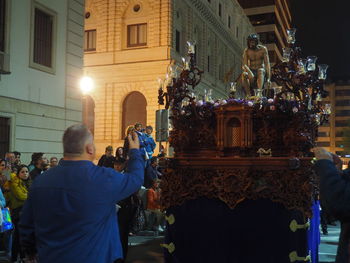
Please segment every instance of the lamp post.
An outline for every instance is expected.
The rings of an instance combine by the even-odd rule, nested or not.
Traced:
[[[87,127],[88,125],[88,113],[87,115],[88,107],[88,103],[87,96],[91,91],[93,88],[94,84],[92,78],[88,76],[83,76],[85,77],[82,77],[79,84],[80,84],[80,88],[82,92],[83,96],[83,106],[84,104],[83,113],[83,122]]]

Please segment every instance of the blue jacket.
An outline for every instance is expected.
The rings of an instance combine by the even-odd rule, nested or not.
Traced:
[[[34,253],[36,246],[40,263],[74,263],[78,262],[91,263],[111,263],[115,260],[123,257],[118,228],[115,206],[117,202],[129,196],[138,190],[142,186],[144,175],[144,161],[141,157],[139,150],[132,149],[129,153],[128,172],[123,174],[117,172],[110,168],[100,167],[89,161],[61,161],[58,166],[50,169],[36,178],[31,187],[28,198],[23,208],[19,226],[20,230],[20,238],[27,253]]]
[[[142,156],[143,156],[143,159],[146,154],[146,148],[148,144],[147,138],[145,134],[146,133],[140,132],[137,131],[136,133],[137,133],[139,140],[140,151]]]
[[[146,147],[146,151],[148,154],[149,158],[151,158],[154,152],[155,147],[156,149],[156,144],[152,136],[151,135],[145,134],[145,136],[147,143]]]

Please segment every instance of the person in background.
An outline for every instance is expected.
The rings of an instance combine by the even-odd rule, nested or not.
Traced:
[[[127,170],[123,175],[111,169],[94,165],[95,154],[96,150],[92,134],[83,124],[76,124],[66,129],[63,136],[63,144],[64,158],[56,168],[50,169],[43,174],[38,176],[33,182],[26,202],[23,208],[19,226],[21,242],[29,259],[34,260],[37,251],[39,262],[60,263],[73,263],[77,262],[92,263],[111,263],[120,261],[123,257],[119,234],[115,204],[138,190],[142,186],[144,174],[143,161],[140,154],[138,136],[134,134],[129,134],[129,158]]]
[[[43,155],[42,159],[43,163],[44,166],[49,165],[49,161],[47,157]]]
[[[0,190],[0,213],[1,215],[0,220],[0,224],[2,224],[3,220],[2,215],[1,208],[5,208],[6,206],[6,201],[1,189]]]
[[[10,168],[7,164],[7,162],[5,159],[1,159],[0,162],[0,181],[1,191],[7,202],[11,201],[10,200],[10,193],[11,177],[13,177],[13,175]],[[12,231],[7,231],[3,233],[3,245],[6,252],[7,258],[11,258],[12,237]]]
[[[21,153],[17,151],[12,152],[14,153],[15,160],[14,161],[14,166],[17,167],[21,165]]]
[[[130,125],[129,125],[126,130],[125,133],[124,143],[123,150],[124,148],[123,154],[125,159],[128,160],[129,144],[128,135],[133,133],[135,130],[134,126]]]
[[[113,163],[114,167],[114,171],[115,170],[118,172],[123,173],[126,167],[126,161],[122,159],[115,159]]]
[[[58,158],[56,157],[51,157],[50,160],[50,168],[56,167],[58,164]]]
[[[164,216],[160,209],[160,191],[159,184],[160,180],[156,179],[152,181],[152,186],[151,188],[147,190],[147,210],[151,212],[150,221],[153,222],[153,230],[156,231],[164,231],[162,227],[162,225],[164,220]]]
[[[1,189],[0,190],[0,224],[4,223],[3,222],[3,216],[2,211],[1,209],[6,207],[6,201]],[[2,236],[1,234],[2,240],[2,245],[8,253],[9,255],[9,244],[6,244],[6,240],[7,241],[5,237],[5,233],[4,232]],[[0,160],[0,164],[1,166],[1,162]],[[9,232],[8,230],[7,232]],[[8,233],[7,235],[9,235]]]
[[[150,160],[150,165],[147,166],[146,169],[144,183],[144,187],[147,188],[151,188],[154,180],[159,179],[159,176],[161,176],[160,172],[158,170],[158,158],[156,157],[152,157]]]
[[[119,230],[120,239],[122,247],[124,258],[124,259],[119,261],[118,263],[126,262],[125,261],[127,256],[128,248],[128,243],[129,233],[131,229],[131,223],[135,213],[134,198],[134,194],[122,200],[117,203],[118,208],[117,210]],[[120,160],[115,159],[114,164],[114,168],[117,172],[124,173],[126,163],[125,160]]]
[[[7,152],[5,155],[5,159],[7,160],[7,164],[11,171],[12,172],[16,173],[14,172],[16,172],[15,160],[15,156],[13,152]]]
[[[146,151],[148,155],[148,158],[151,159],[153,155],[154,151],[155,147],[156,149],[156,144],[152,136],[153,128],[152,126],[146,126],[146,131],[145,135],[147,144],[146,145]]]
[[[165,151],[165,147],[162,145],[160,145],[159,155],[158,153],[157,157],[160,158],[162,158],[166,156]]]
[[[320,180],[320,201],[323,208],[326,212],[341,222],[341,231],[339,239],[339,244],[335,263],[341,263],[350,262],[350,256],[349,252],[350,242],[350,173],[347,171],[341,171],[341,161],[339,157],[326,151],[324,148],[316,148],[313,150],[317,160],[314,166],[314,169]]]
[[[140,123],[136,123],[134,126],[136,132],[139,138],[140,146],[140,152],[144,159],[144,160],[148,160],[149,158],[147,153],[146,148],[148,144],[147,139],[145,134],[142,130],[142,124]]]
[[[35,168],[34,161],[35,157],[36,159],[36,155],[39,153],[33,153],[31,156],[31,161],[29,165],[28,166],[29,172],[30,172]]]
[[[35,180],[35,178],[43,172],[44,166],[46,162],[45,163],[44,153],[40,152],[36,153],[35,152],[32,156],[32,161],[34,165],[34,169],[31,170],[29,174],[30,174],[30,176],[31,180]]]
[[[15,156],[13,152],[8,152],[5,154],[5,158],[11,165],[15,163]]]
[[[18,225],[20,218],[22,208],[27,198],[29,188],[31,184],[31,181],[29,177],[28,168],[26,165],[19,165],[17,174],[12,178],[10,194],[10,204],[11,218],[14,225],[14,231],[12,241],[12,247],[11,258],[12,262],[17,262],[18,258],[18,254],[20,257],[20,261],[24,259],[25,255],[20,245]]]
[[[7,161],[4,159],[0,159],[0,183],[1,189],[4,193],[4,185],[9,179],[10,181],[10,171],[7,166]]]
[[[50,170],[50,164],[49,163],[45,163],[44,162],[42,171],[44,172],[48,170],[49,168]]]
[[[113,168],[113,162],[114,158],[113,153],[113,147],[110,145],[105,148],[105,154],[101,156],[101,157],[98,162],[98,166],[102,167],[106,167]]]
[[[5,159],[1,159],[3,160],[0,160],[0,184],[2,192],[5,197],[7,202],[9,202],[9,197],[11,181],[12,179],[15,175],[16,174],[12,173],[10,168],[7,164],[7,162]]]
[[[124,156],[124,151],[123,147],[118,147],[116,151],[115,159],[117,160],[124,161],[126,160]]]

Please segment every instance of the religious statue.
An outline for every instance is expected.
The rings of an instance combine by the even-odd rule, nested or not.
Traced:
[[[259,36],[256,34],[250,34],[247,38],[247,47],[244,51],[243,56],[243,62],[242,71],[243,69],[242,78],[242,85],[244,88],[247,95],[254,95],[253,89],[258,89],[262,90],[264,88],[264,84],[270,85],[270,81],[271,73],[268,52],[267,48],[263,45],[259,44]]]

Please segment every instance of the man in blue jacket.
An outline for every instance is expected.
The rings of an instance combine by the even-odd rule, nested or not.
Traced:
[[[128,168],[127,172],[123,174],[117,172],[110,168],[96,166],[92,162],[95,158],[95,148],[92,134],[84,125],[73,125],[66,130],[63,136],[64,159],[57,166],[38,176],[30,189],[28,199],[23,208],[20,223],[20,233],[21,241],[29,258],[33,259],[36,254],[40,263],[111,263],[123,258],[117,222],[115,203],[129,196],[138,190],[143,183],[144,173],[144,161],[141,157],[139,150],[139,143],[137,134],[129,135],[130,146]]]

